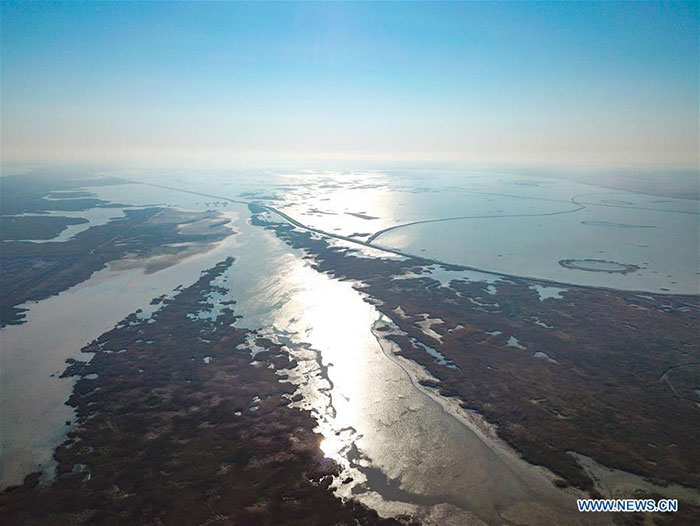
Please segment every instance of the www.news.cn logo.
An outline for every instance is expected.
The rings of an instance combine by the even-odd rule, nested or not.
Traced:
[[[661,499],[657,501],[653,499],[578,499],[577,502],[579,512],[678,512],[678,503],[677,499]]]

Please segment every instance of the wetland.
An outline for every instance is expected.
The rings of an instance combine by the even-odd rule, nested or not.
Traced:
[[[478,224],[483,218],[429,218],[449,201],[503,218],[564,213],[568,184],[515,185],[520,179],[496,178],[487,189],[483,174],[459,177],[464,191],[454,191],[455,174],[442,174],[427,188],[421,174],[355,173],[281,173],[272,179],[255,174],[208,177],[201,187],[168,172],[20,176],[24,181],[5,179],[24,205],[13,202],[8,215],[29,214],[51,217],[61,205],[88,227],[57,239],[69,224],[3,238],[3,421],[2,510],[15,523],[109,523],[114,520],[179,523],[186,509],[200,523],[220,516],[230,521],[266,524],[283,515],[289,524],[341,522],[427,524],[609,524],[613,517],[578,515],[574,499],[588,495],[681,495],[682,513],[652,520],[681,524],[700,507],[698,471],[698,294],[688,289],[683,265],[658,266],[652,246],[630,277],[646,269],[658,281],[592,282],[553,272],[538,279],[511,266],[519,257],[510,252],[507,267],[490,266],[505,249],[474,245],[473,259],[442,260],[446,252],[385,242],[406,229],[400,225]],[[608,272],[571,267],[582,275],[606,275],[618,269],[607,256],[578,259]],[[444,245],[468,246],[468,237],[435,237]],[[627,206],[642,197],[627,195],[606,206]],[[683,204],[662,213],[692,215],[692,206]],[[91,219],[99,209],[114,210],[106,220]],[[509,184],[525,194],[499,196]],[[627,228],[608,228],[628,237]],[[241,476],[256,482],[241,486]],[[616,477],[600,474],[614,468]]]

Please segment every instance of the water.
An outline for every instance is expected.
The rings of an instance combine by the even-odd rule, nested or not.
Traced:
[[[57,296],[29,306],[26,324],[2,330],[3,444],[2,483],[15,483],[38,464],[50,465],[51,450],[63,439],[71,413],[65,404],[73,381],[49,376],[65,369],[63,361],[135,309],[148,307],[149,299],[195,281],[199,273],[231,254],[237,261],[216,283],[231,291],[213,300],[235,299],[239,323],[286,346],[300,364],[289,376],[304,398],[298,404],[312,411],[325,438],[321,448],[344,468],[335,484],[340,495],[357,498],[387,515],[410,512],[431,521],[468,521],[575,524],[583,520],[574,510],[574,495],[555,488],[547,471],[527,464],[496,438],[493,430],[476,416],[417,383],[427,375],[419,366],[395,355],[396,348],[375,327],[392,323],[372,306],[353,283],[339,281],[313,270],[301,251],[292,249],[269,232],[249,224],[247,207],[220,199],[139,185],[92,188],[98,198],[140,206],[162,203],[184,210],[219,210],[231,214],[236,235],[209,251],[147,276],[142,269],[116,266]],[[576,204],[571,196],[592,192],[590,186],[551,180],[522,186],[509,175],[477,175],[457,180],[451,174],[432,181],[420,175],[392,176],[376,172],[356,173],[293,173],[269,176],[221,173],[202,178],[170,173],[138,174],[141,179],[232,199],[258,200],[272,205],[304,223],[339,235],[370,234],[407,222],[465,215],[499,215],[498,219],[463,219],[398,228],[378,237],[376,242],[433,258],[498,272],[531,275],[570,283],[593,284],[655,290],[666,287],[676,292],[692,290],[690,270],[696,219],[690,206],[676,201],[655,204],[636,195],[590,196]],[[594,258],[635,264],[641,253],[643,270],[637,277],[570,270],[558,264],[561,258]],[[452,271],[434,264],[430,274],[446,286],[452,278],[484,281],[497,298],[498,284],[508,277],[476,271]],[[559,297],[566,289],[542,286],[536,290],[542,299]],[[656,228],[611,227],[608,223],[652,226]],[[375,249],[366,249],[367,258],[383,253]],[[570,241],[587,231],[578,244]],[[603,518],[586,516],[586,523]],[[351,484],[340,482],[351,475]]]
[[[67,226],[52,238],[48,239],[24,239],[18,241],[27,241],[35,243],[62,242],[71,239],[81,232],[85,231],[92,227],[106,224],[115,219],[125,218],[125,208],[102,208],[96,207],[87,210],[79,211],[49,211],[41,216],[65,217],[87,219],[87,223],[76,224]],[[34,214],[22,214],[17,217],[26,217],[31,216]]]
[[[632,192],[611,190],[594,185],[496,172],[402,172],[358,171],[354,172],[321,172],[180,174],[152,172],[134,172],[125,174],[135,179],[238,199],[258,201],[273,205],[306,225],[337,235],[351,236],[360,241],[371,239],[374,245],[496,273],[537,278],[572,284],[662,293],[700,294],[700,202],[688,199],[663,198]],[[559,262],[571,259],[608,261],[639,267],[633,273],[611,273],[565,267]],[[162,198],[157,189],[142,187],[137,191],[148,196],[141,204],[159,202]],[[117,197],[123,189],[106,187],[99,192],[101,198]],[[200,205],[208,199],[193,197]]]
[[[572,497],[556,489],[545,472],[520,460],[472,416],[416,384],[418,379],[427,377],[418,366],[395,356],[393,345],[373,329],[383,316],[365,300],[352,283],[335,280],[314,270],[300,251],[291,249],[271,233],[247,223],[243,206],[231,205],[240,218],[231,225],[239,233],[207,254],[145,277],[141,269],[106,270],[58,296],[31,305],[26,324],[3,331],[3,376],[4,403],[2,427],[13,431],[3,435],[3,457],[13,462],[3,464],[3,483],[14,483],[37,464],[50,465],[51,449],[61,441],[72,412],[64,405],[73,383],[67,379],[50,378],[50,374],[62,371],[66,357],[76,357],[80,348],[138,307],[145,307],[151,298],[195,280],[201,270],[232,253],[238,259],[216,283],[230,290],[230,296],[218,295],[213,302],[235,299],[237,313],[244,315],[240,323],[285,345],[301,364],[290,375],[304,397],[300,405],[313,411],[324,439],[322,447],[326,455],[336,459],[345,470],[339,480],[352,475],[354,484],[340,485],[339,492],[349,498],[351,494],[387,515],[408,511],[428,515],[448,504],[449,516],[495,521],[514,516],[527,522],[531,510],[560,524],[574,523]],[[77,319],[82,321],[76,331],[64,331]],[[253,399],[249,411],[258,409]]]
[[[568,290],[564,288],[537,285],[533,285],[528,288],[536,291],[538,295],[539,300],[543,301],[547,299],[561,299],[563,293]]]
[[[231,236],[210,250],[187,258],[174,265],[154,273],[144,273],[148,260],[142,261],[137,267],[125,268],[115,265],[98,272],[86,281],[45,300],[23,304],[28,310],[25,324],[5,327],[1,332],[0,379],[2,399],[0,450],[0,487],[21,483],[25,474],[43,468],[49,476],[55,466],[52,459],[53,450],[65,437],[68,427],[65,422],[74,420],[74,411],[64,403],[69,399],[74,380],[59,377],[66,367],[65,359],[87,360],[91,357],[80,352],[81,348],[112,328],[122,319],[139,308],[143,310],[140,316],[146,316],[157,307],[149,304],[154,297],[171,293],[179,285],[189,285],[197,280],[201,271],[212,266],[227,256],[235,242],[235,236]]]
[[[693,214],[630,209],[591,207],[574,213],[547,217],[527,216],[516,218],[465,219],[435,223],[415,224],[388,232],[375,240],[375,244],[418,255],[425,255],[444,262],[471,266],[491,271],[574,284],[653,292],[699,293],[698,216]],[[566,268],[559,262],[566,259],[598,259],[639,267],[637,271],[626,274],[588,271],[584,269]],[[606,228],[584,223],[587,219],[632,222],[654,225],[655,228]]]
[[[395,345],[381,336],[388,333],[373,328],[392,323],[364,299],[353,283],[335,280],[314,270],[299,251],[290,248],[269,232],[241,223],[236,262],[216,283],[231,290],[242,325],[259,331],[265,336],[287,346],[301,364],[290,376],[304,396],[301,406],[312,410],[317,419],[319,431],[326,437],[321,446],[326,455],[336,459],[344,469],[336,484],[341,495],[356,497],[387,515],[405,512],[430,514],[436,505],[448,503],[455,517],[477,517],[489,522],[516,517],[528,524],[530,511],[560,524],[575,524],[572,496],[556,490],[543,470],[526,464],[492,436],[476,427],[467,413],[418,385],[417,380],[428,376],[416,365],[395,355]],[[348,476],[354,478],[351,484],[339,483]]]

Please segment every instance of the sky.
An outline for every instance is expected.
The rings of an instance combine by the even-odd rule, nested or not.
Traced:
[[[698,166],[699,2],[426,2],[347,3],[121,2],[1,2],[1,142],[3,163],[76,162],[155,164],[242,163],[249,160],[324,159],[443,160],[488,163],[598,164],[691,167]]]

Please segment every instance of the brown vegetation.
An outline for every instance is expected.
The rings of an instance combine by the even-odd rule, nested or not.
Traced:
[[[83,350],[96,353],[89,363],[74,362],[66,374],[80,376],[69,403],[77,409],[77,420],[65,443],[57,449],[58,477],[48,486],[37,485],[38,474],[28,476],[24,485],[7,490],[0,498],[3,524],[44,525],[85,524],[319,524],[360,524],[395,523],[379,519],[375,513],[354,502],[343,503],[327,488],[337,468],[331,460],[324,458],[318,447],[321,437],[312,431],[316,423],[308,412],[288,407],[295,388],[274,371],[296,367],[285,351],[260,338],[257,345],[267,345],[268,350],[257,354],[253,364],[246,343],[250,333],[232,326],[237,318],[228,306],[215,321],[188,315],[211,307],[206,298],[216,288],[211,281],[233,263],[231,257],[201,277],[198,282],[178,294],[153,315],[154,324],[131,316]]]
[[[268,223],[258,217],[256,223],[274,229],[284,240],[311,253],[317,268],[341,278],[362,281],[363,292],[407,334],[393,337],[404,355],[423,365],[440,381],[434,386],[447,396],[458,396],[464,407],[476,410],[497,426],[499,435],[517,449],[530,462],[546,466],[569,484],[592,491],[593,482],[568,452],[573,451],[592,457],[601,464],[638,474],[660,483],[674,482],[700,489],[700,399],[696,393],[700,361],[699,298],[694,296],[639,295],[635,293],[569,286],[561,299],[541,300],[531,287],[536,281],[512,278],[496,283],[496,294],[488,294],[486,283],[459,281],[446,288],[428,276],[397,280],[392,278],[409,272],[420,274],[427,266],[419,261],[356,257],[350,249],[332,248],[323,240],[283,223]],[[410,338],[439,350],[458,369],[443,365],[411,342]],[[426,315],[445,321],[430,328],[441,336],[441,342],[425,333],[418,324]],[[510,336],[515,336],[523,348],[506,345]],[[400,306],[407,317],[398,316],[394,310]],[[486,333],[500,330],[500,336]]]

